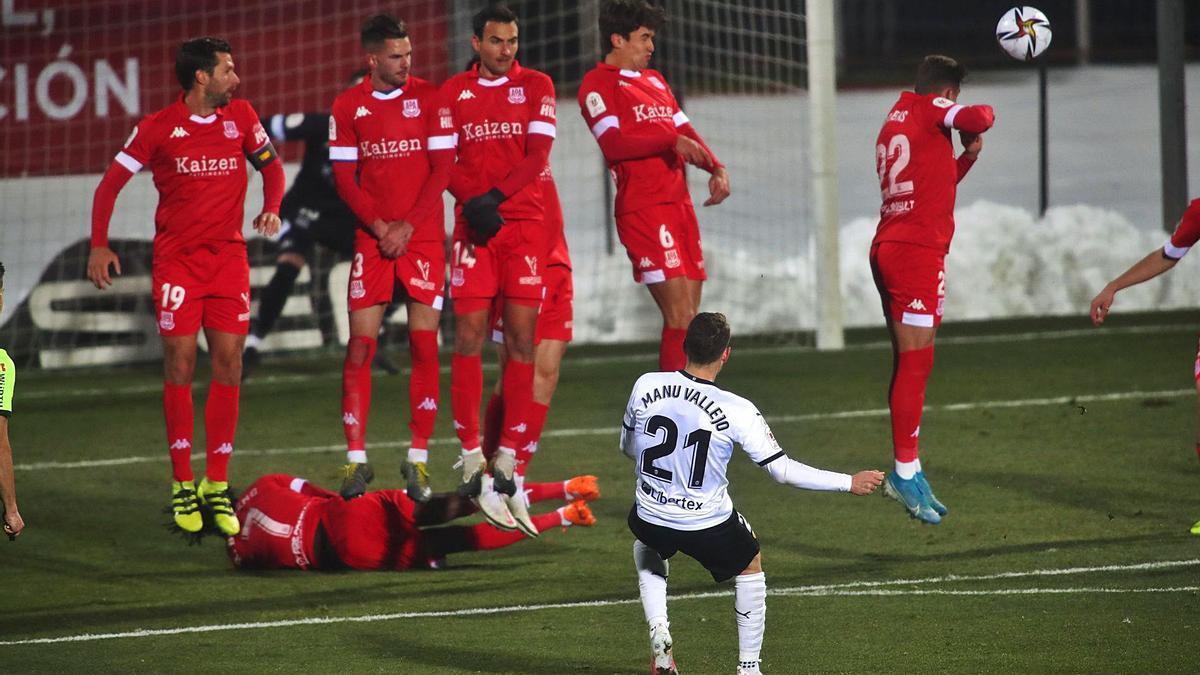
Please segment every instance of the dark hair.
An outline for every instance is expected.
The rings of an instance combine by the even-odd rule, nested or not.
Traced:
[[[175,69],[178,82],[184,91],[190,91],[196,82],[195,73],[200,69],[212,75],[218,62],[217,53],[232,53],[232,49],[228,42],[215,37],[202,37],[183,42],[176,56]]]
[[[927,94],[939,92],[947,87],[958,89],[967,74],[966,68],[953,58],[941,55],[927,55],[918,67],[914,90],[918,94]]]
[[[363,25],[360,32],[360,43],[365,50],[376,50],[388,39],[402,39],[408,37],[407,27],[405,23],[387,14],[381,14],[370,17]]]
[[[627,39],[641,26],[657,31],[667,22],[666,10],[645,0],[605,0],[601,5],[599,12],[599,28],[602,44],[606,46],[603,51],[607,53],[612,50],[611,36],[616,33]]]
[[[505,4],[501,2],[499,3],[492,3],[488,5],[475,14],[472,19],[472,29],[474,34],[477,38],[482,39],[485,27],[488,22],[506,23],[517,23],[518,19],[517,14]]]
[[[730,327],[724,314],[711,312],[704,312],[696,315],[690,323],[684,341],[684,350],[689,362],[700,365],[709,364],[718,360],[730,342]]]

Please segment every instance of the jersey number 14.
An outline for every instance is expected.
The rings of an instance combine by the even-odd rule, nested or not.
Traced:
[[[672,471],[656,466],[653,461],[671,454],[677,450],[678,428],[673,419],[660,415],[655,415],[648,420],[645,427],[645,434],[657,437],[660,429],[666,432],[662,441],[644,450],[641,459],[641,472],[648,476],[668,482],[673,481],[674,475]],[[697,429],[686,435],[683,448],[695,447],[688,484],[688,488],[701,488],[704,481],[708,453],[712,432],[704,429]]]

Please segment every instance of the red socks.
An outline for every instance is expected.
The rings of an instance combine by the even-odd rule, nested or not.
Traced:
[[[911,462],[916,460],[918,456],[919,431],[927,381],[933,366],[935,348],[931,347],[898,353],[889,399],[895,460],[899,462]]]
[[[546,405],[531,400],[527,408],[526,419],[527,428],[516,450],[516,457],[517,461],[516,474],[524,476],[528,465],[537,449],[549,409]]]
[[[493,458],[499,446],[500,431],[503,423],[504,407],[504,400],[501,395],[493,392],[489,399],[485,413],[483,432],[483,455],[489,461]]]
[[[686,358],[683,347],[684,339],[686,335],[686,329],[677,329],[663,327],[661,335],[659,366],[660,371],[673,371],[683,369],[686,364]]]
[[[452,410],[455,429],[464,449],[470,450],[480,447],[479,428],[479,408],[482,396],[483,384],[482,362],[480,355],[468,356],[453,354],[452,359],[452,382],[451,386]]]
[[[412,371],[409,384],[409,400],[411,416],[410,427],[412,435],[412,447],[416,449],[428,449],[428,439],[432,436],[438,408],[439,390],[439,372],[437,332],[410,330],[409,334]]]
[[[510,358],[504,369],[501,388],[504,401],[503,426],[500,435],[500,446],[516,450],[528,431],[528,414],[532,397],[534,367],[532,363],[520,362]]]
[[[164,382],[163,396],[164,414],[166,424],[167,440],[174,481],[185,482],[193,480],[190,457],[191,456],[194,424],[194,413],[191,384],[177,385]]]
[[[232,386],[213,381],[210,385],[205,408],[206,441],[207,459],[206,475],[210,481],[227,482],[227,467],[232,454],[239,412],[239,386]]]
[[[566,481],[557,481],[559,482],[537,483],[525,483],[524,487],[527,492],[530,504],[548,500],[566,501]]]
[[[487,523],[482,523],[471,527],[473,541],[466,550],[489,550],[507,546],[527,538],[521,531],[502,531]],[[557,511],[552,511],[548,513],[533,515],[532,520],[538,532],[543,532],[562,525],[562,519]]]
[[[362,336],[352,336],[349,341],[343,366],[342,399],[342,418],[348,451],[365,451],[365,431],[370,407],[372,383],[370,367],[376,350],[377,342],[375,338]]]

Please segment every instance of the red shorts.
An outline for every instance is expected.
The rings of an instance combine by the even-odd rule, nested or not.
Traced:
[[[538,344],[544,339],[570,342],[573,338],[573,285],[571,268],[558,264],[547,267],[544,277],[545,287],[545,296],[541,304],[535,331],[534,345]],[[501,308],[497,302],[492,304],[489,318],[493,343],[503,344],[503,321]]]
[[[633,276],[636,283],[651,284],[682,276],[690,279],[704,281],[706,277],[698,223],[691,202],[657,205],[617,216],[616,221],[618,235],[633,266]]]
[[[508,302],[536,306],[541,302],[543,294],[543,271],[544,249],[538,242],[516,237],[503,237],[497,236],[485,247],[476,246],[464,239],[455,238],[452,251],[450,289],[455,302],[454,312],[460,314],[489,309],[496,297]],[[538,224],[510,223],[505,228],[522,226],[527,229]]]
[[[439,241],[410,242],[403,255],[395,259],[386,259],[380,253],[376,239],[360,228],[355,241],[355,252],[348,289],[349,309],[355,311],[381,304],[391,304],[397,282],[403,286],[409,299],[438,309],[442,309],[445,280],[445,255],[443,243]]]
[[[194,336],[203,327],[239,335],[248,333],[251,312],[249,274],[246,245],[240,241],[222,244],[200,245],[164,258],[155,255],[152,264],[152,288],[158,326],[161,336]]]
[[[884,313],[894,321],[907,325],[932,328],[939,325],[944,311],[945,289],[944,254],[941,250],[907,243],[886,241],[872,245],[870,262],[875,283],[882,301]]]

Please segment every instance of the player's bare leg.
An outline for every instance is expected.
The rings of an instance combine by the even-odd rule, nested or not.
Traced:
[[[173,477],[172,488],[172,502],[173,520],[180,529],[190,533],[199,532],[203,525],[196,494],[191,462],[192,443],[194,430],[194,411],[192,388],[197,352],[197,340],[195,335],[187,336],[163,336],[164,368],[164,388],[163,392],[164,412]]]
[[[211,329],[205,329],[212,369],[212,376],[205,408],[206,448],[206,475],[197,488],[197,496],[201,503],[212,511],[216,525],[226,537],[236,535],[241,528],[234,512],[232,496],[228,488],[228,467],[233,451],[239,412],[240,385],[242,374],[241,360],[245,339],[244,335]]]
[[[699,299],[699,288],[692,288],[700,282],[681,277],[676,277],[646,286],[660,310],[663,321],[659,366],[660,370],[669,371],[682,369],[686,364],[683,348],[683,341],[687,328],[697,311]]]
[[[282,311],[300,273],[307,264],[306,258],[299,253],[289,251],[278,255],[276,261],[276,269],[267,285],[262,291],[259,304],[258,315],[255,319],[252,331],[246,340],[242,361],[242,377],[243,381],[250,376],[261,360],[259,349],[261,342],[270,333]]]
[[[377,346],[377,338],[386,307],[382,304],[351,311],[349,315],[350,336],[343,365],[342,396],[342,422],[347,445],[346,463],[343,468],[343,480],[340,490],[341,497],[351,499],[362,495],[373,478],[373,470],[370,466],[365,448],[365,433],[369,415],[372,390],[371,365]]]
[[[735,617],[738,628],[739,658],[738,675],[756,675],[760,672],[759,663],[763,636],[765,631],[766,585],[760,552],[735,579]]]
[[[936,327],[915,326],[896,322],[888,316],[887,323],[893,347],[893,371],[889,391],[895,470],[887,474],[884,493],[902,503],[911,516],[929,524],[937,524],[948,510],[934,495],[922,470],[918,456],[918,443],[926,384],[933,365],[933,351]]]
[[[503,496],[510,512],[519,528],[531,537],[537,536],[538,531],[529,514],[528,506],[523,493],[518,494],[517,476],[517,452],[528,430],[529,424],[528,416],[533,393],[535,347],[534,342],[539,306],[508,301],[503,306],[504,345],[507,358],[502,377],[502,397],[505,403],[499,446],[493,464],[494,489]]]
[[[491,488],[491,479],[485,476],[486,461],[483,455],[479,434],[479,411],[482,395],[482,371],[481,354],[488,332],[487,309],[456,313],[455,348],[452,364],[452,410],[455,428],[462,445],[462,452],[459,464],[463,472],[462,483],[459,487],[459,494],[477,498],[481,511],[492,524],[504,530],[515,530],[517,525],[504,501]]]
[[[418,502],[427,501],[432,494],[427,466],[428,456],[428,441],[432,435],[438,407],[440,373],[439,369],[437,335],[441,314],[440,310],[410,299],[407,303],[411,365],[409,388],[410,423],[411,439],[406,458],[401,467],[409,497]]]
[[[667,581],[669,573],[669,563],[654,550],[636,538],[633,545],[634,562],[638,577],[639,593],[648,627],[652,651],[651,672],[657,675],[670,675],[678,672],[673,656],[673,641],[670,634],[667,610]]]

